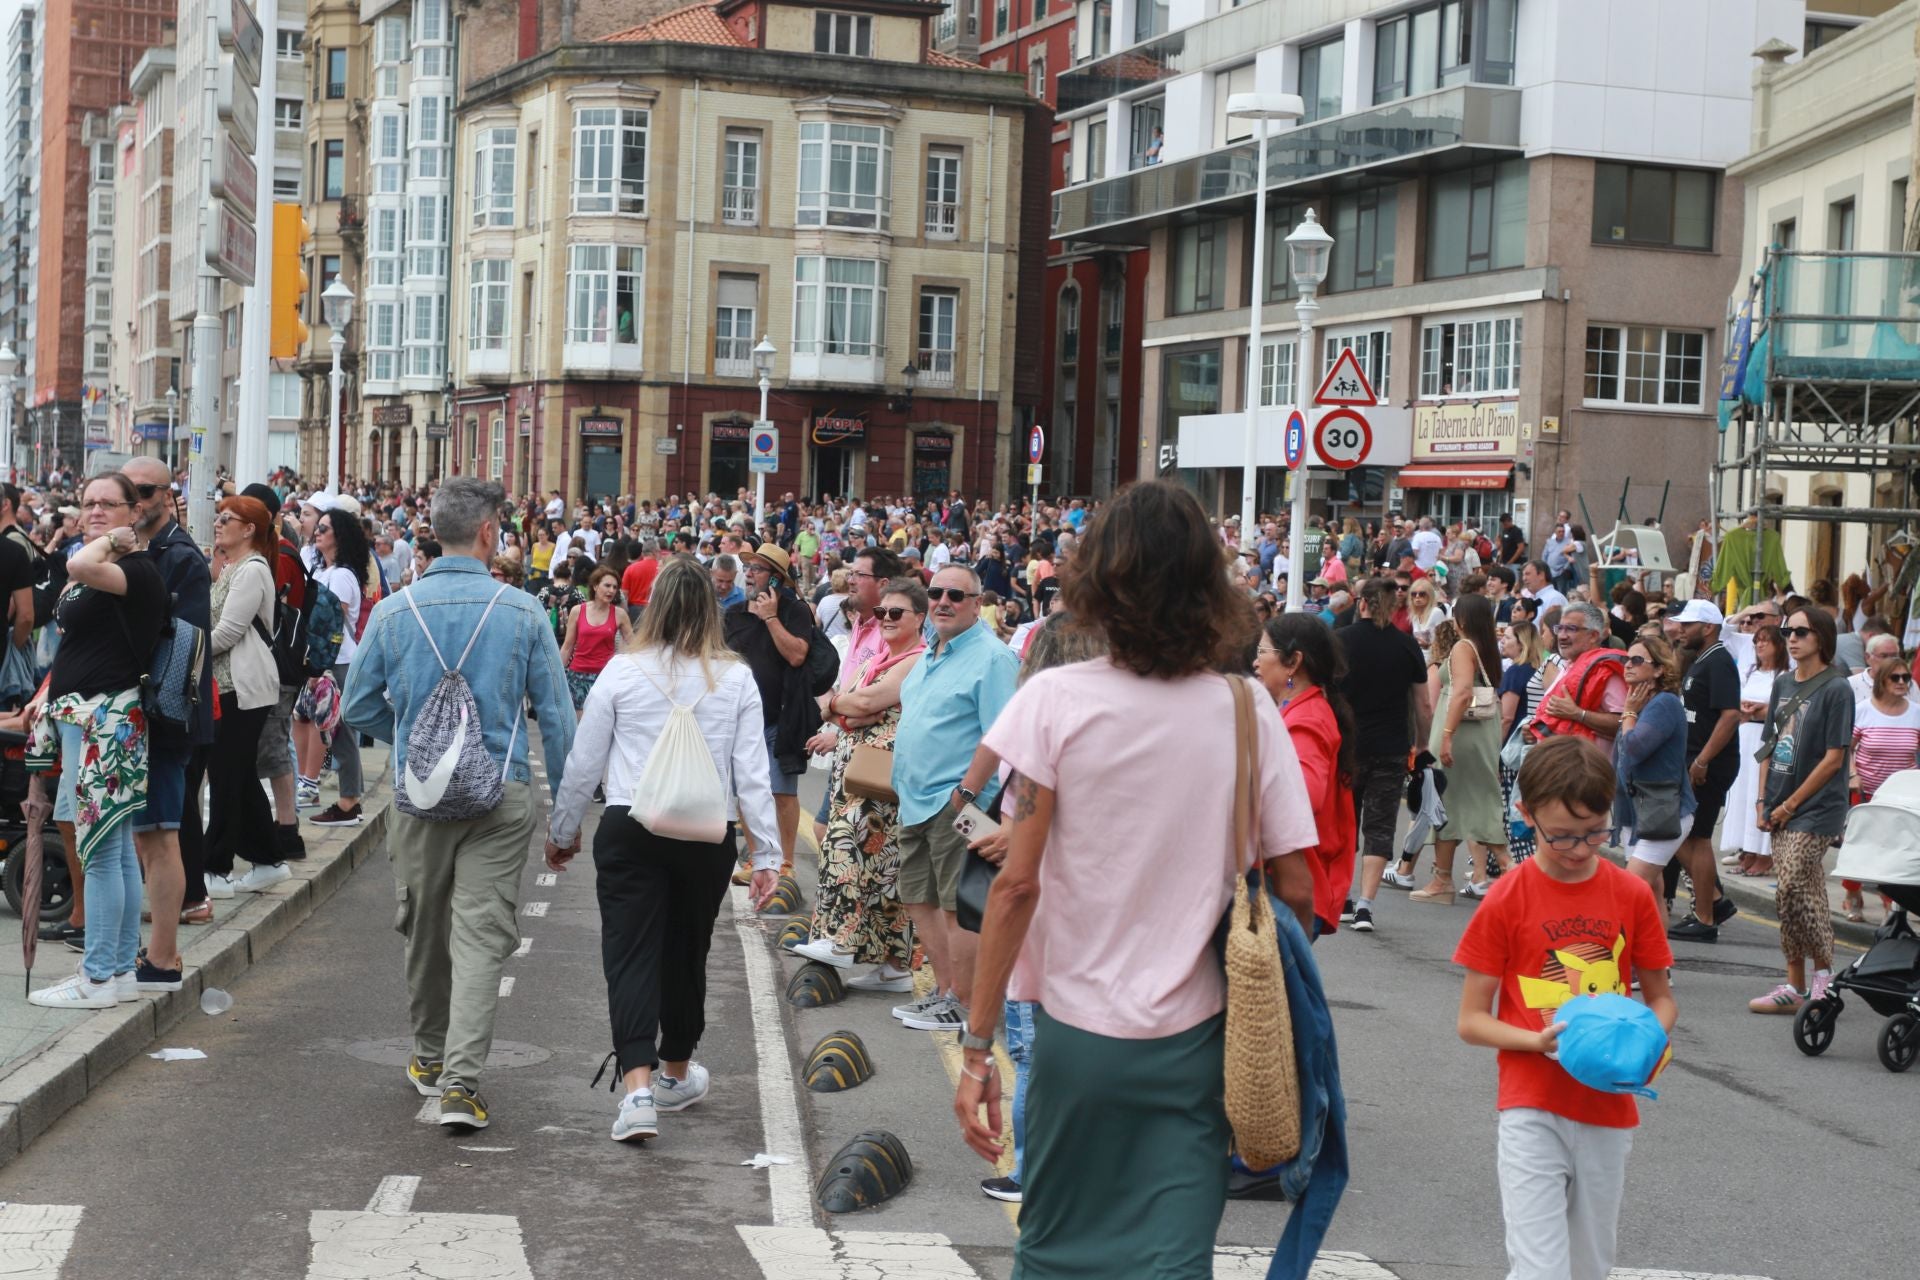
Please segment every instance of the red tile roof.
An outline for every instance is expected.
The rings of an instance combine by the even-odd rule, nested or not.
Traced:
[[[668,42],[738,47],[744,43],[719,16],[715,5],[708,3],[695,3],[663,15],[649,22],[606,37],[605,42]]]

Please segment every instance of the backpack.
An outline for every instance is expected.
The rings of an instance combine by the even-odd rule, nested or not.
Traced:
[[[140,680],[140,700],[150,726],[183,734],[191,729],[199,703],[201,676],[207,658],[206,633],[202,628],[175,615],[170,604],[153,649],[143,664]],[[117,609],[114,614],[131,651],[135,648],[123,616]]]
[[[304,643],[296,652],[304,651],[304,678],[330,672],[336,661],[345,636],[347,623],[344,608],[337,595],[316,578],[303,561],[308,605],[301,621]],[[280,617],[276,609],[276,624]]]
[[[1491,541],[1482,533],[1475,541],[1474,548],[1483,564],[1491,564],[1493,559],[1493,547]]]
[[[476,698],[461,669],[496,604],[509,587],[503,585],[494,593],[454,667],[448,668],[410,590],[401,592],[444,674],[419,708],[406,738],[407,758],[393,799],[405,814],[432,821],[465,821],[483,816],[497,807],[503,795],[507,765],[497,765],[487,753]],[[506,758],[509,764],[521,717],[516,704]],[[419,772],[421,762],[431,762],[426,773]]]
[[[17,543],[27,555],[30,563],[32,584],[33,624],[34,629],[43,627],[52,620],[55,606],[65,583],[64,561],[61,562],[57,573],[54,559],[46,555],[16,524],[7,530],[7,536]]]
[[[636,783],[630,802],[630,816],[651,832],[665,838],[698,843],[715,843],[725,836],[728,818],[727,799],[713,755],[693,713],[701,698],[685,705],[674,701],[671,693],[641,666],[641,674],[673,706]]]

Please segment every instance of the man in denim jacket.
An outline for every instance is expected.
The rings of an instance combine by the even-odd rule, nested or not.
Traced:
[[[539,605],[522,591],[502,593],[463,666],[475,695],[486,749],[494,760],[504,760],[512,743],[500,805],[480,818],[433,822],[392,809],[388,816],[388,842],[396,880],[396,927],[404,936],[415,1052],[407,1066],[408,1079],[421,1094],[440,1097],[440,1124],[482,1129],[489,1121],[477,1085],[493,1036],[499,972],[519,941],[516,919],[520,879],[538,818],[522,707],[531,699],[540,725],[550,792],[558,792],[576,723],[557,646]],[[488,574],[505,497],[501,486],[467,476],[445,481],[432,498],[432,524],[446,551],[409,589],[441,654],[455,662],[500,586]],[[444,673],[407,601],[396,593],[375,606],[349,672],[341,718],[353,729],[392,743],[396,775],[406,767],[405,745],[415,717]]]

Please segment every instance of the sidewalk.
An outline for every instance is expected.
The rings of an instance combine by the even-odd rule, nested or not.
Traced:
[[[1733,870],[1717,863],[1720,853],[1716,848],[1715,854],[1722,892],[1739,907],[1742,913],[1777,924],[1778,917],[1775,906],[1774,876],[1752,877],[1733,874]],[[1887,916],[1878,896],[1870,887],[1865,891],[1867,922],[1863,924],[1845,921],[1842,903],[1844,894],[1839,880],[1829,875],[1826,884],[1836,941],[1843,946],[1864,949],[1872,945],[1874,933]],[[1838,855],[1838,850],[1829,851],[1825,861],[1826,870],[1831,873]],[[1684,895],[1681,904],[1676,904],[1676,917],[1684,908]]]
[[[331,829],[303,825],[308,857],[289,864],[295,877],[267,892],[214,901],[214,922],[180,928],[185,984],[180,992],[147,995],[111,1010],[54,1010],[27,1004],[17,916],[0,912],[0,1166],[10,1161],[120,1067],[189,1015],[197,1015],[203,988],[224,988],[286,937],[336,891],[353,869],[383,848],[390,790],[385,746],[363,750],[364,772],[370,786],[362,801],[366,819],[359,827]],[[51,985],[76,967],[79,958],[58,943],[40,943],[34,971],[34,985]]]

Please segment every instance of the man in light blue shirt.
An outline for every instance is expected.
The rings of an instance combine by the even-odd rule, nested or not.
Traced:
[[[893,1010],[909,1029],[958,1030],[965,1027],[977,938],[957,926],[957,886],[968,843],[952,827],[963,806],[983,801],[959,787],[981,739],[1015,691],[1019,661],[980,619],[981,581],[970,567],[955,563],[935,573],[929,593],[934,641],[901,685],[901,716],[894,741],[893,787],[898,796],[900,854],[895,887],[934,968],[936,983],[932,995]]]

